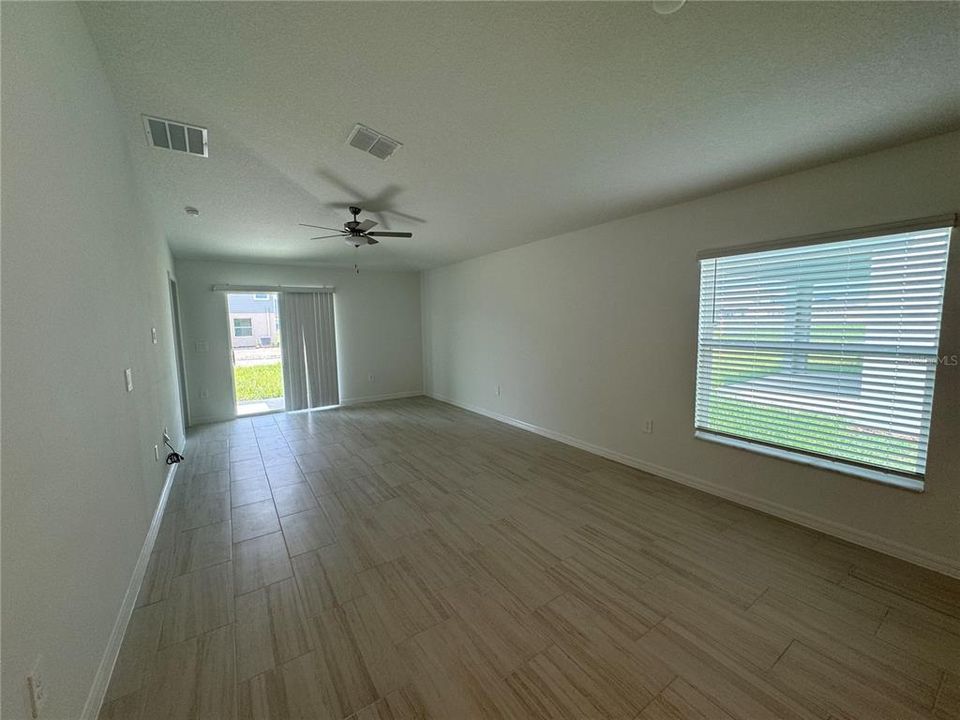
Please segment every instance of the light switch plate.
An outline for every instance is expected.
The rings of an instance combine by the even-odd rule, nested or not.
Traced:
[[[151,329],[151,337],[153,345],[158,343],[157,329],[154,326]]]
[[[133,388],[132,373],[132,368],[127,368],[124,372],[125,381],[126,387],[127,392],[132,392]]]

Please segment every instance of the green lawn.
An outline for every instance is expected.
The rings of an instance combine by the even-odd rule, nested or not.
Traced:
[[[808,410],[790,409],[743,399],[716,398],[706,408],[707,427],[720,432],[829,456],[911,472],[915,470],[920,450],[920,440],[901,435],[869,434],[853,420],[842,420],[832,415]],[[748,349],[713,350],[714,368],[711,379],[714,387],[738,385],[752,379],[785,372],[789,357],[784,353],[755,351]],[[810,352],[805,358],[809,371],[856,374],[863,371],[860,359]],[[825,325],[815,333],[814,342],[827,338],[834,329]]]
[[[738,400],[718,399],[711,402],[707,409],[707,426],[711,429],[737,436],[752,438],[774,444],[865,463],[879,465],[910,472],[915,471],[920,441],[878,434],[871,436],[866,435],[853,422],[843,422],[827,414],[795,409],[788,409]]]
[[[282,369],[281,362],[269,364],[234,367],[237,401],[247,401],[283,397]]]

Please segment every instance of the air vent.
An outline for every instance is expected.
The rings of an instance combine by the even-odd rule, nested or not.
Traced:
[[[386,136],[363,125],[356,124],[348,139],[348,144],[354,147],[369,153],[382,160],[388,159],[402,144]]]
[[[208,157],[207,129],[175,121],[143,116],[143,121],[148,143],[154,147],[182,152],[204,157]]]

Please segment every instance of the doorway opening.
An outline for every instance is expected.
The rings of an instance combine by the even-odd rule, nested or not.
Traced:
[[[189,424],[188,397],[185,378],[180,320],[179,298],[177,284],[173,277],[168,277],[174,346],[181,408],[181,418],[183,437],[186,438],[186,430]]]
[[[256,293],[227,293],[227,299],[236,414],[241,416],[285,410],[281,348],[281,334],[278,293],[272,292]]]

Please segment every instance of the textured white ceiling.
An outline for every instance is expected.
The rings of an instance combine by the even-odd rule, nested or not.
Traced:
[[[151,208],[177,256],[351,264],[358,258],[365,267],[422,268],[446,264],[717,190],[960,127],[960,3],[720,3],[689,3],[676,15],[658,16],[648,3],[257,3],[80,3],[127,119],[128,141]],[[411,230],[416,236],[354,251],[337,239],[314,241],[298,221],[337,227],[349,216],[332,206],[352,202],[383,213],[391,230]],[[210,129],[210,158],[201,159],[147,147],[140,113],[202,124]],[[405,146],[386,163],[346,145],[347,135],[357,121],[399,139]],[[199,220],[184,215],[186,204],[202,210]]]

